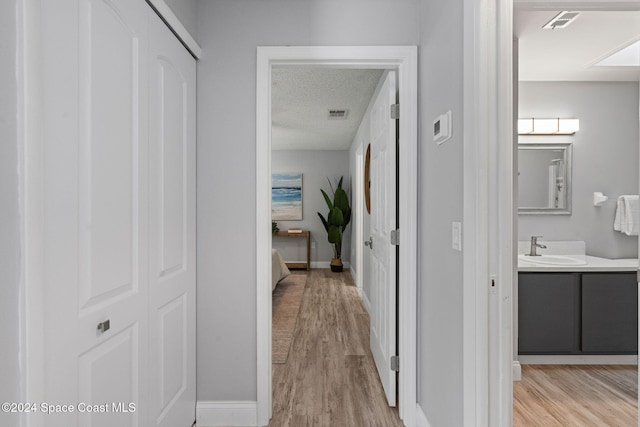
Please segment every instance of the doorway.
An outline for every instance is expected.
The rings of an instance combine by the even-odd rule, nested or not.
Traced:
[[[403,356],[403,369],[400,373],[400,391],[399,414],[406,424],[413,425],[415,417],[416,394],[416,308],[415,303],[417,262],[416,258],[417,206],[417,49],[412,47],[265,47],[258,49],[257,78],[257,157],[256,166],[257,192],[256,196],[257,218],[256,248],[257,252],[257,413],[259,425],[267,424],[271,415],[271,287],[268,282],[271,275],[271,263],[269,259],[271,236],[267,228],[271,219],[270,205],[271,189],[271,71],[274,66],[312,65],[337,68],[382,69],[396,70],[399,77],[399,90],[405,112],[399,121],[400,133],[400,165],[402,186],[400,192],[400,202],[403,207],[399,221],[407,238],[400,241],[401,263],[398,268],[400,272],[400,339],[399,351]]]
[[[478,186],[471,182],[464,182],[469,191],[464,200],[475,201],[472,190],[479,187],[479,197],[485,197],[492,193],[507,195],[512,187],[509,183],[514,181],[512,168],[513,116],[512,80],[504,77],[512,74],[512,39],[513,9],[521,7],[542,10],[610,10],[633,11],[640,10],[640,5],[634,1],[592,1],[574,2],[568,1],[554,2],[550,1],[498,0],[491,3],[492,10],[469,3],[469,21],[477,24],[465,42],[465,57],[471,66],[465,68],[465,77],[470,83],[465,93],[465,104],[472,119],[470,129],[479,130],[478,143],[482,148],[493,150],[487,159],[474,157],[474,148],[469,143],[469,166],[473,172],[470,176],[485,179],[487,174],[481,170],[483,165],[492,165],[491,184]],[[502,218],[500,227],[495,228],[487,226],[485,216],[477,212],[468,218],[472,221],[480,221],[477,235],[489,237],[509,251],[499,250],[488,254],[489,272],[483,264],[475,265],[470,261],[465,270],[471,280],[465,289],[465,297],[469,302],[468,306],[474,313],[466,324],[469,338],[474,330],[473,321],[480,325],[490,319],[488,330],[475,329],[480,345],[464,357],[470,373],[464,381],[469,384],[469,405],[465,405],[465,417],[483,423],[490,420],[497,425],[509,425],[512,421],[511,415],[512,407],[511,381],[512,359],[511,297],[512,277],[515,271],[511,221],[514,205],[508,197],[504,197],[509,203],[499,200],[488,200],[488,211],[491,217]],[[471,287],[477,277],[481,280],[489,276],[503,279],[490,294],[489,300],[500,300],[499,310],[489,311],[492,303]],[[492,82],[497,90],[496,105],[488,98],[486,102],[478,102],[477,94],[483,95],[484,81]],[[473,370],[473,360],[485,361],[492,352],[500,362],[496,366],[492,365],[487,369]],[[490,387],[487,401],[472,391],[474,383],[486,381]],[[483,49],[488,49],[489,55],[483,60],[478,60],[476,54],[487,51]],[[494,138],[490,133],[479,124],[486,123],[489,130],[496,133]],[[498,275],[494,277],[490,271],[497,271]],[[497,105],[495,110],[485,108]],[[493,141],[500,141],[496,146]]]
[[[556,411],[562,423],[573,424],[590,409],[579,406],[583,400],[607,400],[607,422],[628,425],[637,421],[637,400],[628,384],[637,383],[637,348],[637,285],[634,265],[625,271],[615,262],[610,263],[615,272],[575,267],[571,273],[567,267],[550,268],[541,276],[538,268],[525,261],[540,259],[522,255],[532,253],[527,243],[533,235],[540,235],[541,254],[553,255],[574,253],[589,266],[612,259],[637,258],[638,250],[636,239],[613,230],[617,196],[638,193],[638,73],[634,69],[598,65],[605,57],[640,37],[640,12],[587,10],[574,6],[569,13],[559,8],[538,9],[520,8],[514,12],[514,33],[517,40],[519,84],[514,82],[519,101],[514,106],[519,118],[571,117],[580,121],[579,130],[570,135],[523,135],[524,128],[517,140],[519,156],[517,181],[519,186],[517,222],[519,271],[514,294],[514,358],[522,363],[522,383],[514,383],[514,424],[521,425],[529,413],[543,419],[548,411]],[[537,297],[531,293],[550,285],[543,297],[566,291],[544,310],[533,309]],[[605,188],[610,200],[593,205],[594,186]],[[588,392],[563,394],[574,381],[587,385]],[[538,169],[547,175],[535,181],[548,187],[532,186],[530,178]],[[610,133],[607,146],[602,146],[600,132]],[[539,188],[546,199],[537,201],[531,197]],[[547,42],[554,45],[544,49],[544,60],[536,54]],[[551,154],[552,161],[543,160],[538,154]],[[541,400],[530,398],[534,386]],[[556,175],[558,168],[552,162],[560,162],[562,174]],[[608,128],[602,124],[613,121],[617,124]],[[543,400],[552,404],[537,406]],[[598,420],[598,413],[592,413],[593,420]],[[616,394],[605,398],[612,389]],[[544,330],[540,340],[535,335]],[[565,319],[553,318],[560,313]]]

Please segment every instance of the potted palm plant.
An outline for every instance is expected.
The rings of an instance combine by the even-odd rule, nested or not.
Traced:
[[[322,189],[320,190],[329,209],[329,211],[326,217],[319,212],[317,212],[327,232],[328,240],[333,246],[334,253],[334,257],[331,262],[331,271],[340,273],[343,269],[343,264],[341,258],[342,240],[344,231],[350,221],[351,215],[351,210],[347,193],[342,187],[343,177],[341,177],[335,190],[328,178],[332,198]]]

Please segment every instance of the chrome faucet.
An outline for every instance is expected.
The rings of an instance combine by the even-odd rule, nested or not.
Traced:
[[[531,245],[530,252],[527,256],[539,256],[541,255],[537,253],[537,248],[540,248],[545,249],[548,247],[545,245],[537,242],[538,238],[542,238],[544,236],[532,236],[531,239]]]

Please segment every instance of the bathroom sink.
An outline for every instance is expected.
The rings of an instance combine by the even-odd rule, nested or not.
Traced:
[[[579,257],[568,256],[562,255],[548,255],[530,256],[522,254],[518,256],[520,260],[532,263],[547,265],[570,266],[586,265],[587,264],[586,260]]]

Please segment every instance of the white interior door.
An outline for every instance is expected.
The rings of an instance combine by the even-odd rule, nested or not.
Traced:
[[[151,425],[171,427],[178,426],[191,426],[195,419],[196,390],[195,386],[196,340],[195,237],[195,149],[196,67],[195,60],[187,51],[155,13],[150,12],[149,69],[149,164],[150,171],[149,248],[149,304],[150,391]]]
[[[147,426],[147,380],[146,373],[148,321],[147,297],[148,283],[147,269],[148,257],[147,202],[148,198],[147,137],[147,6],[143,2],[124,0],[64,0],[45,3],[44,73],[45,77],[44,188],[44,329],[45,335],[44,396],[50,404],[73,405],[73,411],[42,416],[46,426]]]
[[[391,358],[396,355],[396,248],[391,242],[391,231],[396,229],[396,120],[391,118],[391,106],[396,103],[396,74],[392,70],[385,74],[372,108],[370,135],[371,140],[370,187],[371,196],[370,247],[372,253],[369,277],[371,281],[370,342],[371,348],[378,372],[390,406],[396,406],[396,372],[391,369]]]

